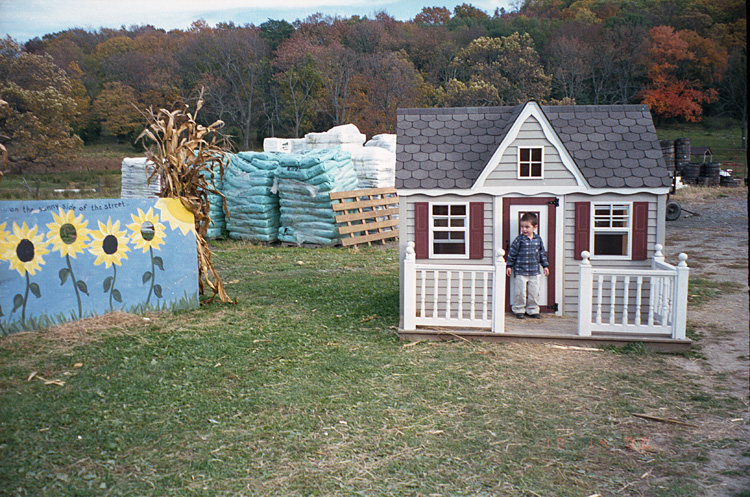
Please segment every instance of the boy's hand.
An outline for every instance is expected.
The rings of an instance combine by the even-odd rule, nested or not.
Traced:
[[[547,267],[543,267],[543,273],[545,277],[549,275],[549,268]]]
[[[506,275],[510,277],[512,274],[512,268],[507,268],[506,271]]]

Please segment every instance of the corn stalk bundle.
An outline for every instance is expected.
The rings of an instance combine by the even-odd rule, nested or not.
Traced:
[[[159,175],[161,182],[161,197],[178,198],[186,209],[193,213],[195,221],[199,268],[199,292],[204,296],[204,283],[214,293],[208,300],[209,304],[217,295],[222,302],[234,302],[226,293],[220,277],[213,266],[206,236],[210,221],[208,195],[213,194],[222,197],[224,211],[227,212],[226,201],[214,182],[215,170],[222,178],[229,159],[223,146],[227,143],[218,131],[225,124],[220,120],[206,127],[196,122],[196,116],[204,101],[199,99],[194,114],[188,113],[186,104],[183,108],[171,111],[162,108],[156,113],[150,108],[145,114],[148,124],[136,140],[149,139],[154,143],[146,151],[146,156],[155,166],[149,180]]]
[[[2,159],[3,164],[7,169],[8,161],[8,155],[7,150],[4,145],[0,144],[0,156]],[[0,109],[9,109],[9,105],[5,100],[0,99]],[[3,178],[3,171],[0,171],[0,182]]]

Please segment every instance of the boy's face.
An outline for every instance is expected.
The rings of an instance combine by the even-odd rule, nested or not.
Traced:
[[[526,221],[522,221],[520,224],[521,233],[526,236],[533,239],[533,235],[536,228],[536,226],[532,225],[530,222]]]

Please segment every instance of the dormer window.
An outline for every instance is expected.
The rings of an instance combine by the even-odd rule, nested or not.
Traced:
[[[518,152],[518,178],[543,178],[543,147],[519,147]]]

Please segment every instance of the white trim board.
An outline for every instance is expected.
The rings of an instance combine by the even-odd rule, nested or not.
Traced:
[[[399,197],[404,197],[416,195],[437,196],[448,195],[471,196],[481,194],[496,196],[518,195],[523,196],[560,196],[579,193],[593,196],[607,194],[632,195],[646,193],[656,195],[666,195],[670,193],[670,187],[651,188],[647,187],[637,188],[609,188],[585,189],[571,186],[552,189],[548,186],[526,187],[515,185],[513,186],[476,189],[403,189],[397,190]]]

